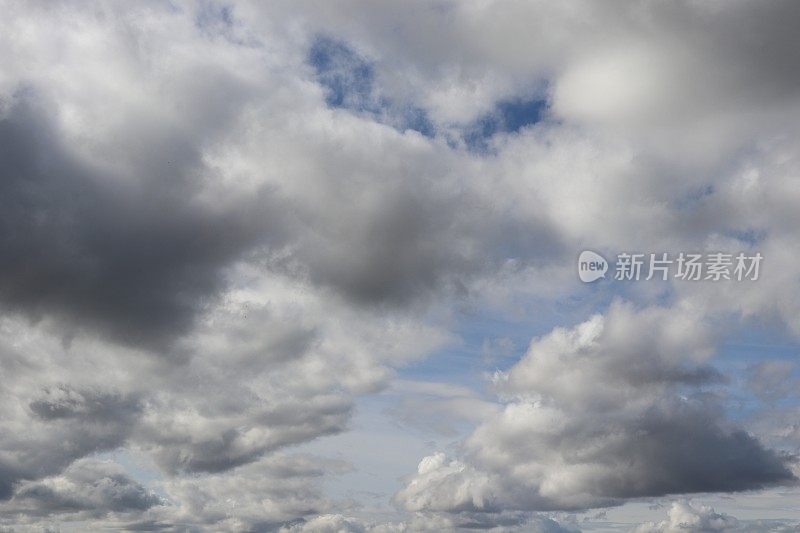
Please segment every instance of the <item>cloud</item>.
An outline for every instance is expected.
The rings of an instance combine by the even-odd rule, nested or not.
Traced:
[[[463,442],[462,458],[449,460],[441,453],[426,457],[395,499],[409,510],[495,512],[502,509],[535,510],[573,510],[614,505],[629,499],[687,493],[739,491],[796,482],[790,470],[791,459],[764,448],[758,440],[727,419],[720,400],[710,387],[719,380],[719,374],[701,362],[709,356],[705,327],[687,312],[664,308],[634,309],[631,305],[616,301],[604,316],[598,315],[571,329],[559,328],[532,341],[528,353],[506,373],[497,374],[497,389],[509,399],[500,415],[487,419]]]
[[[345,517],[339,514],[321,515],[305,522],[291,527],[284,530],[288,533],[319,532],[320,533],[363,533],[367,530],[359,520]]]
[[[42,396],[28,404],[31,410],[38,418],[46,421],[57,420],[80,420],[104,423],[116,422],[121,424],[134,419],[142,407],[136,398],[125,398],[120,395],[96,390],[89,390],[77,391],[66,385],[60,385],[52,389],[48,388],[44,390]]]
[[[340,474],[349,470],[347,463],[306,455],[281,455],[238,469],[231,475],[211,475],[169,480],[160,485],[163,496],[157,495],[130,478],[120,466],[109,461],[83,459],[75,462],[60,475],[20,484],[13,498],[2,504],[1,524],[24,530],[28,526],[44,525],[53,520],[76,527],[101,528],[130,531],[199,531],[211,529],[218,531],[276,531],[285,525],[297,522],[298,517],[328,512],[334,508],[346,509],[352,506],[351,502],[326,499],[316,484],[323,476]]]
[[[102,461],[91,459],[81,459],[70,465],[62,474],[35,481],[22,482],[15,489],[14,495],[9,501],[2,503],[3,521],[12,516],[16,520],[63,515],[72,520],[82,520],[103,518],[110,513],[134,514],[144,512],[151,508],[165,504],[164,500],[128,476],[120,466],[109,461]]]
[[[475,514],[466,513],[459,515],[417,513],[410,520],[402,522],[371,523],[337,514],[321,515],[280,530],[283,533],[326,532],[363,533],[395,533],[421,531],[479,531],[512,532],[523,531],[535,533],[574,533],[578,530],[568,528],[545,516],[534,516],[516,513],[500,513],[493,516],[479,513]]]
[[[376,120],[396,127],[399,131],[414,130],[430,138],[434,133],[434,127],[423,110],[410,104],[402,105],[380,95],[376,86],[374,67],[368,59],[360,56],[345,43],[328,37],[318,36],[309,49],[308,60],[315,70],[318,82],[326,89],[326,103],[332,107],[349,109],[358,112],[364,112]]]
[[[194,161],[181,161],[179,156],[159,170],[159,175],[142,176],[138,183],[123,183],[83,164],[67,152],[44,116],[45,111],[23,102],[16,103],[0,120],[1,164],[7,177],[2,183],[0,261],[0,293],[5,308],[37,318],[54,314],[78,329],[97,329],[125,342],[153,345],[187,331],[200,311],[223,285],[222,268],[255,242],[267,219],[253,213],[254,206],[238,205],[236,211],[216,212],[193,201],[194,178],[187,176]]]
[[[796,411],[787,407],[758,439],[731,420],[722,387],[733,383],[711,364],[716,340],[710,322],[755,318],[799,332],[797,270],[797,64],[794,3],[776,2],[756,10],[749,2],[599,5],[591,2],[365,3],[341,1],[143,4],[8,3],[0,27],[0,293],[0,494],[9,520],[34,522],[51,514],[133,529],[401,528],[405,529],[563,528],[531,511],[615,505],[631,498],[712,490],[736,491],[794,482],[787,457],[762,445],[764,435],[792,450],[797,440]],[[453,341],[459,308],[524,309],[582,305],[603,307],[573,277],[574,252],[589,246],[606,250],[761,250],[767,258],[758,284],[625,287],[638,306],[619,304],[575,327],[558,327],[533,342],[527,356],[493,380],[498,402],[447,386],[407,391],[398,411],[404,421],[446,433],[464,421],[480,425],[452,454],[425,457],[396,500],[417,514],[391,524],[351,518],[354,503],[326,498],[319,484],[344,469],[340,464],[285,455],[287,448],[348,430],[357,397],[389,387],[396,369]],[[134,477],[90,459],[110,449],[139,454],[156,469],[166,495],[158,504]],[[747,387],[771,401],[783,401],[788,386],[777,378],[787,367],[770,363],[751,367]]]
[[[0,223],[0,301],[7,312],[2,319],[3,401],[0,477],[1,497],[12,498],[19,483],[33,483],[59,475],[75,461],[99,452],[124,448],[146,453],[166,477],[226,472],[252,464],[281,449],[346,429],[355,395],[385,386],[392,366],[413,359],[448,340],[446,333],[402,311],[363,309],[351,301],[382,301],[420,296],[450,268],[437,262],[438,245],[425,243],[427,222],[403,240],[403,226],[417,210],[412,200],[392,210],[390,180],[365,188],[385,167],[374,165],[355,189],[377,201],[347,218],[356,203],[345,193],[325,211],[316,208],[335,199],[327,193],[362,155],[348,135],[370,137],[372,122],[323,119],[340,130],[333,141],[303,117],[329,111],[319,96],[319,86],[305,79],[306,60],[253,49],[247,33],[223,12],[151,6],[127,10],[99,6],[97,14],[67,3],[11,9],[0,45],[3,56],[16,57],[2,82],[0,128],[3,175]],[[263,143],[286,135],[277,118],[305,126],[295,136],[313,141],[298,152],[263,151]],[[429,150],[428,145],[391,129],[380,132],[379,140],[412,152]],[[350,147],[330,173],[317,172],[341,140]],[[374,236],[375,247],[363,249],[356,235],[383,226]],[[337,246],[341,231],[354,233],[350,250]],[[383,273],[396,257],[406,255],[408,266]],[[282,103],[283,82],[301,89]],[[250,128],[267,118],[274,127],[260,133]],[[54,84],[57,63],[64,67],[64,83]],[[417,247],[429,248],[432,259],[418,259]],[[60,22],[66,16],[76,19],[76,31]],[[106,83],[110,64],[119,83]],[[294,166],[299,161],[314,162],[307,169]],[[363,271],[355,276],[346,270],[353,265]],[[54,46],[60,50],[58,62],[50,54]],[[33,39],[14,40],[29,30]],[[309,187],[291,188],[305,179]]]
[[[18,392],[19,388],[4,386],[1,390],[5,401],[4,436],[0,441],[5,452],[0,463],[0,495],[8,499],[13,493],[18,482],[56,474],[75,460],[96,452],[114,449],[124,444],[131,432],[140,410],[138,399],[100,390],[76,390],[67,385],[58,385],[53,388],[27,392],[36,395],[26,406],[24,396]]]
[[[791,361],[782,359],[774,359],[755,363],[749,366],[746,373],[746,387],[763,400],[773,402],[789,397],[797,390],[798,380],[793,374],[796,365]]]
[[[164,484],[164,489],[172,505],[155,508],[125,526],[132,529],[157,524],[164,528],[192,527],[222,531],[278,530],[284,524],[296,521],[298,517],[324,513],[333,509],[335,504],[338,508],[347,508],[348,502],[335,502],[322,495],[317,483],[325,475],[345,472],[350,468],[345,462],[304,455],[277,455],[267,459],[238,469],[230,474],[211,475],[170,480]]]
[[[417,427],[448,436],[457,434],[456,424],[465,421],[479,422],[498,412],[498,408],[495,403],[483,400],[475,392],[468,388],[433,382],[414,382],[395,380],[386,394],[399,396],[398,404],[387,411],[400,422],[411,427]]]
[[[669,509],[667,519],[658,523],[650,522],[640,525],[634,529],[635,533],[666,533],[684,531],[688,531],[700,533],[722,531],[737,531],[739,524],[736,519],[728,515],[716,513],[713,508],[705,506],[694,507],[688,502],[674,502]]]
[[[69,343],[62,342],[60,326],[47,321],[32,325],[25,319],[6,316],[1,322],[3,358],[0,366],[6,379],[0,386],[4,408],[1,445],[4,498],[14,500],[20,487],[57,477],[74,462],[102,451],[124,449],[141,454],[168,482],[174,498],[164,508],[135,522],[138,529],[174,524],[178,515],[197,516],[197,524],[221,522],[228,501],[249,476],[277,476],[282,467],[293,468],[291,460],[281,457],[263,467],[263,461],[284,448],[347,429],[355,395],[385,386],[389,366],[411,359],[448,340],[441,331],[395,315],[375,316],[362,310],[348,310],[336,302],[301,289],[289,281],[262,280],[226,294],[224,301],[203,315],[192,337],[176,340],[168,357],[162,353],[128,347],[80,334]],[[237,532],[240,523],[281,523],[334,508],[316,489],[322,473],[298,473],[298,493],[253,491],[251,509],[225,527]],[[197,511],[174,510],[175,502],[186,502],[189,497],[196,498]],[[110,524],[133,522],[132,517],[104,517]],[[264,499],[272,499],[273,511],[263,511]],[[84,514],[74,514],[64,520],[85,520]]]

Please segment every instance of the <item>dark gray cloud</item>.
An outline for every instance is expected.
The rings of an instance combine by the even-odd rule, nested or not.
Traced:
[[[3,517],[13,516],[17,520],[35,517],[52,517],[68,514],[78,521],[90,518],[101,518],[111,513],[140,513],[164,503],[163,499],[129,477],[119,465],[106,461],[83,459],[72,464],[62,474],[37,481],[23,482],[16,487],[13,497],[2,505]]]
[[[644,412],[639,420],[623,430],[619,442],[584,455],[580,452],[581,446],[576,442],[575,450],[585,460],[591,463],[606,464],[617,473],[600,486],[592,487],[591,491],[621,499],[634,497],[701,492],[723,492],[751,490],[777,484],[792,484],[797,481],[789,468],[792,458],[765,448],[758,440],[740,428],[726,426],[722,409],[702,398],[695,398],[687,402],[677,401],[657,406]],[[577,434],[572,437],[588,442],[593,436]]]
[[[30,410],[39,418],[46,421],[67,419],[76,421],[106,423],[113,422],[130,422],[141,412],[142,406],[138,399],[134,397],[125,397],[118,393],[111,393],[98,390],[76,390],[67,385],[59,385],[44,390],[42,395],[29,404]]]
[[[114,449],[124,444],[133,430],[140,411],[140,404],[136,398],[95,390],[77,390],[69,386],[63,385],[41,391],[28,405],[32,416],[24,423],[25,431],[14,430],[16,422],[27,418],[23,413],[15,412],[14,402],[7,402],[5,434],[0,441],[6,452],[0,461],[0,498],[7,498],[11,496],[17,483],[23,480],[36,479],[57,473],[77,459],[92,453]],[[9,397],[11,391],[3,390],[4,396]]]
[[[158,427],[150,427],[142,430],[139,436],[150,450],[155,461],[166,471],[172,473],[222,472],[254,461],[270,451],[325,435],[338,433],[345,428],[351,414],[351,402],[342,397],[320,396],[298,401],[287,400],[264,406],[246,404],[241,407],[255,411],[243,419],[247,425],[237,427],[233,424],[226,424],[206,438],[199,438],[195,430],[200,430],[201,420],[197,420],[198,427],[171,431]],[[258,438],[254,439],[254,432]]]
[[[197,316],[210,306],[226,284],[225,269],[251,252],[269,257],[278,251],[281,259],[266,261],[279,272],[329,286],[356,304],[405,304],[442,291],[463,295],[475,277],[492,273],[512,260],[520,267],[548,263],[565,252],[553,226],[540,216],[508,215],[502,206],[488,204],[460,178],[448,176],[446,186],[437,184],[440,172],[451,172],[439,163],[414,164],[413,168],[391,168],[387,177],[371,162],[359,162],[357,153],[346,153],[332,161],[320,160],[319,175],[304,177],[341,190],[321,206],[314,193],[282,194],[277,186],[267,185],[220,208],[200,200],[216,170],[201,161],[205,139],[181,130],[162,140],[168,131],[150,131],[158,125],[132,123],[126,140],[133,148],[121,160],[130,167],[123,170],[91,165],[74,153],[50,119],[53,106],[32,89],[16,95],[0,121],[0,162],[5,176],[0,193],[0,304],[35,319],[55,316],[75,331],[96,331],[128,344],[158,347],[191,330]],[[217,93],[198,90],[196,105],[204,110]],[[325,153],[333,147],[326,139],[313,149]],[[360,166],[358,180],[350,182],[351,165]],[[199,75],[216,80],[217,74],[204,72]],[[219,112],[226,117],[234,112],[228,109]]]
[[[201,205],[195,198],[202,170],[193,147],[167,144],[162,151],[148,154],[149,163],[136,171],[144,173],[133,184],[89,166],[71,155],[31,95],[14,104],[0,120],[0,166],[3,176],[0,186],[0,299],[7,309],[23,312],[34,319],[54,314],[78,329],[97,329],[125,342],[152,345],[187,332],[196,316],[212,300],[223,285],[222,269],[249,247],[280,232],[275,223],[269,224],[269,202],[244,203],[219,213]]]
[[[369,304],[403,304],[444,292],[464,296],[474,279],[513,265],[519,268],[551,264],[564,253],[564,247],[555,228],[541,215],[510,214],[491,202],[487,202],[445,167],[430,169],[423,167],[392,169],[393,175],[387,178],[376,175],[370,186],[363,183],[363,175],[353,183],[343,183],[338,193],[363,199],[349,205],[338,205],[333,201],[320,212],[309,213],[303,218],[317,229],[303,238],[294,258],[304,265],[314,282],[332,287],[352,301]],[[366,173],[379,172],[373,168],[365,168]],[[437,186],[436,179],[445,182]]]

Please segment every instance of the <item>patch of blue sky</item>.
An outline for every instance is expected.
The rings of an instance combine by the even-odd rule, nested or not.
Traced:
[[[216,26],[221,24],[228,27],[232,27],[234,22],[233,13],[233,9],[231,6],[218,4],[210,2],[201,3],[198,7],[195,23],[198,27],[203,27]]]
[[[423,359],[418,360],[399,370],[397,374],[399,379],[442,382],[470,387],[477,392],[486,387],[486,373],[498,370],[506,370],[523,356],[533,335],[544,333],[526,321],[503,320],[492,316],[488,313],[482,313],[463,318],[458,325],[456,332],[461,342],[443,348]]]
[[[792,362],[797,362],[800,355],[800,345],[789,332],[775,325],[763,324],[754,324],[745,322],[736,328],[730,328],[731,332],[720,344],[715,361],[715,365],[728,374],[734,376],[739,376],[753,365],[771,360],[784,360]]]
[[[715,190],[713,184],[707,184],[689,190],[685,195],[676,199],[673,203],[674,207],[679,210],[690,210],[701,206],[705,200],[714,194]]]
[[[167,494],[163,491],[162,482],[164,478],[156,466],[149,458],[123,448],[121,448],[111,451],[99,452],[91,456],[95,459],[105,461],[111,461],[118,464],[124,468],[128,476],[162,497],[167,498]]]
[[[783,397],[779,396],[767,402],[746,386],[748,375],[751,368],[760,363],[777,360],[796,363],[800,354],[800,345],[789,332],[780,326],[764,322],[743,321],[734,316],[728,317],[736,327],[726,328],[727,334],[719,343],[711,364],[728,378],[727,397],[727,414],[733,421],[746,422],[764,410],[770,411],[774,408],[800,406],[800,399],[796,394]],[[789,379],[800,380],[800,366],[796,365],[785,377]]]
[[[606,294],[596,297],[590,296],[586,298],[573,295],[566,296],[555,301],[544,302],[538,299],[521,300],[514,303],[512,312],[505,312],[492,308],[473,309],[461,312],[452,331],[459,341],[443,348],[424,358],[413,362],[397,371],[398,379],[443,382],[468,387],[477,392],[486,391],[487,376],[497,371],[506,371],[524,356],[532,339],[548,334],[554,327],[575,325],[584,321],[597,312],[603,312],[598,306],[605,308],[613,298]]]
[[[291,449],[289,453],[306,453],[345,461],[354,467],[350,471],[337,475],[326,476],[323,481],[326,495],[334,500],[357,501],[361,504],[349,512],[354,516],[370,521],[396,521],[405,518],[391,503],[391,496],[402,488],[404,477],[415,471],[422,458],[445,447],[458,437],[446,439],[434,433],[425,434],[414,428],[401,425],[387,413],[396,406],[397,398],[380,394],[372,394],[357,399],[354,415],[347,431],[301,444]]]
[[[308,52],[307,61],[314,69],[317,82],[325,88],[327,104],[332,107],[350,110],[368,116],[374,120],[391,126],[401,131],[414,130],[428,137],[436,135],[436,127],[424,109],[409,103],[398,102],[383,95],[376,83],[375,63],[355,50],[343,41],[319,35],[313,42]],[[540,96],[532,98],[517,98],[500,101],[492,111],[480,117],[463,129],[464,143],[471,152],[489,152],[490,140],[499,133],[516,133],[524,128],[538,123],[543,120],[548,107],[548,100]]]
[[[723,232],[723,235],[733,238],[752,247],[753,247],[764,241],[767,235],[766,231],[762,229],[752,228],[732,228]]]
[[[479,152],[486,152],[490,150],[491,139],[499,133],[514,134],[526,127],[539,123],[544,119],[548,106],[547,99],[540,97],[528,99],[512,99],[499,102],[492,111],[480,117],[465,128],[463,137],[466,146],[470,151]]]
[[[313,43],[309,50],[307,61],[314,69],[317,81],[326,91],[325,101],[330,107],[346,109],[368,116],[373,120],[389,125],[401,131],[414,130],[425,136],[431,137],[435,135],[435,127],[424,110],[411,104],[404,104],[383,96],[377,86],[374,62],[358,53],[345,42],[327,37],[320,36]]]
[[[262,45],[261,39],[245,31],[242,22],[236,18],[234,5],[208,1],[199,3],[194,19],[195,26],[203,35],[210,39],[221,38],[227,40],[229,43],[244,47],[256,48]]]

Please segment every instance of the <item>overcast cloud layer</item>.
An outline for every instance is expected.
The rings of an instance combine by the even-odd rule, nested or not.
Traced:
[[[0,531],[165,531],[402,532],[429,531],[796,531],[800,515],[782,516],[773,497],[798,494],[800,418],[796,359],[800,333],[800,47],[796,46],[800,4],[791,1],[561,2],[480,1],[52,2],[0,0],[0,500]],[[574,262],[584,248],[612,256],[619,252],[761,252],[764,261],[758,282],[579,283]],[[400,480],[389,471],[393,447],[377,475],[394,492],[377,496],[389,512],[376,513],[367,490],[332,490],[333,482],[360,470],[357,458],[383,442],[377,433],[347,451],[325,443],[362,427],[353,419],[388,393],[402,399],[380,415],[428,448]],[[456,350],[469,360],[445,375],[405,374]],[[746,517],[686,498],[754,497]],[[730,355],[730,343],[744,338],[759,347],[789,346],[784,356]],[[645,519],[607,519],[644,502],[658,508]],[[504,320],[522,329],[525,348],[507,337]]]

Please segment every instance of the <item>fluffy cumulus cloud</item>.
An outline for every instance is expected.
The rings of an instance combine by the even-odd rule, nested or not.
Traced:
[[[546,511],[611,506],[632,498],[696,492],[725,492],[755,489],[774,484],[792,484],[796,480],[791,470],[794,458],[765,449],[757,439],[727,418],[713,387],[723,376],[703,362],[708,356],[708,339],[703,323],[687,308],[680,314],[661,308],[638,309],[616,301],[604,316],[598,315],[571,329],[559,328],[532,342],[527,354],[508,371],[495,376],[497,390],[508,399],[501,414],[483,422],[465,442],[461,458],[449,459],[440,453],[421,460],[418,471],[396,497],[408,510],[495,512],[507,509]]]
[[[718,513],[711,506],[697,504],[687,501],[676,501],[670,505],[666,519],[656,522],[645,522],[632,529],[633,533],[660,533],[683,532],[703,533],[720,532],[766,532],[787,533],[800,530],[800,525],[793,523],[776,520],[738,520],[734,517],[724,513]]]
[[[694,507],[689,502],[676,502],[669,508],[667,519],[657,523],[651,522],[640,525],[635,529],[635,533],[666,533],[678,531],[709,532],[737,531],[739,524],[736,519],[728,515],[716,513],[713,508],[705,506]]]
[[[52,528],[190,531],[571,531],[558,512],[617,505],[633,499],[702,492],[737,492],[795,483],[798,444],[795,366],[781,358],[753,362],[732,378],[716,360],[723,336],[755,322],[791,338],[800,333],[797,253],[800,100],[794,2],[544,2],[431,0],[396,3],[325,1],[132,3],[4,0],[0,28],[0,501],[0,526],[19,530]],[[456,436],[465,422],[475,426],[458,445],[424,458],[398,489],[396,517],[369,517],[358,498],[325,492],[326,482],[355,468],[344,460],[292,449],[349,430],[358,399],[385,389],[405,396],[390,412],[418,430]],[[493,402],[462,384],[421,385],[394,377],[399,368],[458,341],[460,311],[486,310],[528,316],[575,301],[591,302],[532,341],[526,354],[493,375]],[[573,260],[586,246],[602,251],[760,251],[766,257],[758,284],[641,284],[616,300],[576,285]],[[666,520],[642,531],[723,531],[745,523],[706,509],[676,503]],[[765,416],[731,415],[736,393],[756,398]]]

